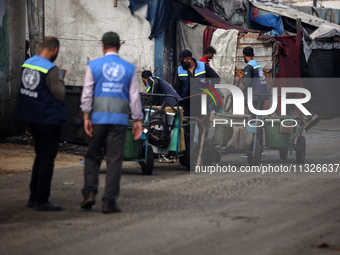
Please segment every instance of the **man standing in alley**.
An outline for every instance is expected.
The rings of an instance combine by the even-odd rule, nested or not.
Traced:
[[[27,206],[32,207],[38,211],[58,211],[63,210],[61,206],[49,202],[50,192],[54,166],[54,161],[58,151],[58,147],[62,125],[66,125],[66,115],[65,108],[62,102],[65,96],[65,89],[63,77],[58,77],[58,69],[53,63],[57,58],[60,45],[58,39],[54,37],[46,37],[40,49],[40,54],[26,60],[22,67],[22,81],[17,105],[16,118],[28,122],[35,142],[34,148],[36,155],[32,171],[30,186],[30,196]]]
[[[118,34],[114,32],[106,32],[101,39],[104,56],[89,62],[86,70],[85,79],[81,100],[81,107],[84,117],[84,129],[90,138],[87,152],[85,156],[84,185],[82,192],[84,199],[81,203],[81,209],[90,210],[95,203],[95,197],[98,192],[98,178],[102,157],[102,147],[106,141],[107,147],[107,161],[108,171],[106,177],[105,191],[102,197],[102,213],[115,213],[121,211],[117,204],[120,188],[120,182],[124,152],[124,148],[126,132],[129,121],[129,111],[131,111],[134,122],[132,132],[136,141],[142,133],[142,119],[143,117],[138,82],[134,65],[120,58],[118,54],[120,47],[120,40]]]
[[[247,105],[249,105],[247,98],[247,88],[250,87],[252,88],[253,92],[252,104],[254,108],[259,110],[263,110],[264,103],[269,97],[269,92],[263,70],[262,66],[258,62],[254,60],[254,51],[252,47],[248,46],[243,49],[243,54],[244,60],[247,64],[243,71],[244,75],[241,79],[241,81],[244,86],[244,90],[245,98],[247,101]],[[261,147],[263,153],[263,131],[261,127],[258,133],[259,135],[259,140]],[[257,118],[255,114],[251,113],[252,118]]]

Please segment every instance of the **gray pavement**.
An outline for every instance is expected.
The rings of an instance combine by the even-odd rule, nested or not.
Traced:
[[[25,207],[27,202],[30,173],[6,175],[0,176],[0,254],[70,254],[197,254],[277,254],[340,254],[340,168],[338,176],[324,174],[315,178],[310,175],[308,179],[301,175],[297,178],[265,178],[260,175],[250,178],[243,174],[236,178],[229,178],[227,174],[202,178],[188,173],[179,163],[156,163],[153,176],[143,176],[138,165],[132,162],[124,162],[124,167],[119,204],[124,213],[104,215],[100,212],[105,174],[100,174],[100,188],[96,204],[91,212],[81,211],[79,206],[82,199],[80,192],[83,180],[83,166],[56,169],[53,182],[51,201],[63,205],[65,210],[61,212],[37,212]],[[312,130],[305,134],[307,143],[306,164],[340,164],[340,118],[330,120],[323,120]],[[295,156],[289,156],[287,161],[280,163],[277,151],[266,151],[266,155],[262,160],[262,164],[295,164]],[[241,159],[239,153],[222,156],[222,162],[238,166],[247,165],[247,160]],[[315,248],[322,243],[325,248]]]

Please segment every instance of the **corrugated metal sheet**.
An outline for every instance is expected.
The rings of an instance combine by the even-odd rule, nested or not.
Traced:
[[[236,58],[236,75],[239,69],[240,70],[244,68],[246,64],[245,64],[243,56],[243,50],[246,46],[250,46],[254,48],[254,52],[255,56],[254,58],[262,67],[265,73],[266,78],[267,77],[271,77],[272,75],[272,63],[273,65],[272,56],[272,47],[265,47],[261,41],[257,39],[259,35],[258,33],[250,33],[246,34],[243,34],[239,35],[238,40]]]
[[[301,19],[301,22],[318,27],[322,24],[325,23],[336,28],[339,28],[339,25],[332,23],[329,22],[325,20],[308,14],[280,3],[264,2],[260,2],[262,3],[252,0],[248,1],[256,7],[260,9],[275,13],[295,20],[299,18]]]

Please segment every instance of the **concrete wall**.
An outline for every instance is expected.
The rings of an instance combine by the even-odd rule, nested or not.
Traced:
[[[137,11],[132,15],[128,8],[129,0],[118,0],[118,7],[113,7],[113,0],[102,0],[98,1],[88,0],[64,0],[62,1],[56,0],[45,1],[45,35],[53,35],[60,39],[61,46],[58,58],[55,63],[61,64],[63,68],[69,70],[65,79],[66,85],[81,86],[83,85],[84,78],[87,62],[103,55],[100,40],[103,34],[108,31],[114,31],[118,33],[123,43],[119,53],[121,57],[133,63],[137,67],[138,77],[144,69],[150,69],[154,72],[154,40],[148,40],[151,29],[149,22],[145,19],[147,10],[146,6]]]
[[[20,87],[21,75],[21,66],[24,61],[25,55],[25,11],[26,1],[22,0],[0,0],[0,79],[0,138],[2,138],[16,133],[19,128],[18,123],[14,124],[14,119],[17,95]]]

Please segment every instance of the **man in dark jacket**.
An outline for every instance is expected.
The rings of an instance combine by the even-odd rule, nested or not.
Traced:
[[[147,93],[158,94],[165,94],[174,96],[175,98],[171,97],[155,96],[152,97],[152,105],[162,105],[165,101],[170,105],[173,107],[177,105],[181,105],[182,103],[182,99],[178,94],[173,88],[172,86],[162,79],[158,77],[153,76],[151,71],[147,70],[146,70],[142,72],[142,78],[143,82],[146,87],[146,91]]]
[[[61,126],[66,124],[66,115],[65,108],[62,102],[65,96],[65,89],[63,77],[58,77],[58,69],[53,63],[57,57],[60,45],[58,39],[54,37],[46,37],[40,49],[41,53],[27,60],[22,67],[22,83],[20,88],[16,114],[16,118],[28,122],[30,126],[35,143],[34,147],[36,155],[32,171],[30,186],[30,196],[27,206],[39,211],[59,211],[63,209],[60,205],[52,204],[49,200],[54,164],[54,160],[57,154],[59,141],[61,130]]]
[[[219,75],[208,65],[205,63],[200,61],[196,61],[196,59],[192,57],[191,51],[187,49],[180,51],[178,62],[180,62],[180,66],[178,66],[173,86],[177,93],[183,98],[184,102],[184,116],[190,116],[190,102],[191,98],[196,101],[197,99],[198,105],[201,101],[195,95],[199,92],[203,92],[198,89],[194,91],[190,91],[190,78],[197,78],[197,82],[205,78],[215,78],[220,79]]]
[[[246,88],[251,87],[253,88],[253,105],[255,109],[261,110],[263,109],[264,101],[270,97],[268,96],[263,96],[259,97],[258,95],[268,95],[269,93],[266,81],[262,67],[258,62],[253,59],[254,55],[253,47],[248,46],[243,49],[243,55],[244,59],[247,64],[243,71],[244,71],[244,75],[241,79],[241,81],[245,87],[244,92],[246,96]]]
[[[247,100],[247,88],[252,86],[253,92],[252,103],[255,109],[262,110],[264,105],[264,101],[269,99],[269,93],[266,81],[262,67],[258,62],[253,59],[254,55],[253,47],[248,46],[243,49],[243,55],[244,59],[247,64],[243,71],[244,71],[244,76],[240,79],[245,88],[244,91],[245,96],[245,100]],[[263,131],[261,127],[258,133],[259,135],[258,139],[260,143],[262,152],[263,152]],[[257,115],[251,113],[252,118],[255,119]],[[248,106],[249,104],[248,100],[247,102]]]

